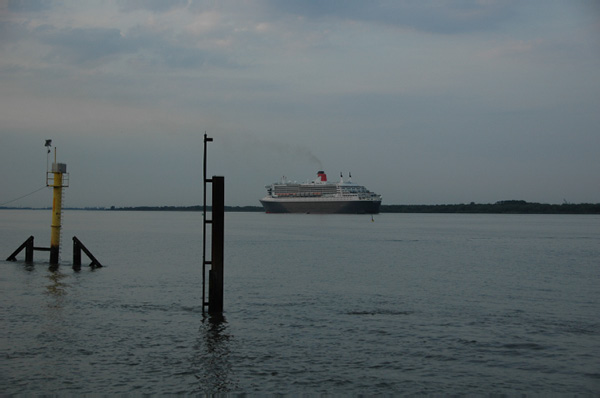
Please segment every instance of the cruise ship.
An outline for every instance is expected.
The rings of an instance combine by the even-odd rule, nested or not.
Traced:
[[[288,181],[284,177],[278,182],[266,186],[267,195],[260,201],[267,213],[318,213],[325,214],[334,213],[357,214],[378,214],[381,202],[381,196],[368,190],[363,186],[352,182],[350,174],[348,181],[344,181],[341,174],[339,182],[328,182],[326,172],[318,171],[316,179],[310,182],[300,183]]]

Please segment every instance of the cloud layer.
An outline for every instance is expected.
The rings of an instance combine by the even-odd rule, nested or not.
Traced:
[[[17,168],[0,200],[7,201],[36,188],[45,167],[44,139],[52,137],[72,175],[71,206],[191,205],[200,202],[201,149],[204,130],[216,139],[211,145],[209,173],[226,175],[228,205],[257,205],[266,184],[285,175],[295,180],[311,179],[319,167],[333,175],[351,171],[355,180],[384,195],[384,203],[449,203],[519,199],[556,203],[600,201],[600,188],[596,182],[600,161],[594,152],[599,146],[600,27],[598,7],[585,2],[562,3],[502,1],[327,1],[143,1],[89,2],[12,0],[0,4],[0,161],[5,168]],[[46,205],[48,197],[32,197],[20,205]]]

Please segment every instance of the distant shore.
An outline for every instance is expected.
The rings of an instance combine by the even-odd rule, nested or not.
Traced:
[[[468,204],[411,205],[381,205],[380,213],[454,213],[493,214],[600,214],[600,203],[587,203],[575,204],[571,203],[551,204],[528,202],[521,200],[505,200],[490,204],[480,204],[472,202]],[[160,206],[108,207],[67,208],[64,210],[129,211],[202,211],[203,207],[199,205],[191,206]],[[263,206],[225,206],[225,212],[264,212]],[[0,210],[11,209],[45,210],[51,208],[9,207],[0,207]],[[206,208],[210,211],[210,205]]]

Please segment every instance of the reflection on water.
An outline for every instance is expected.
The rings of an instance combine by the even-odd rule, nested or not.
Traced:
[[[198,380],[198,391],[203,392],[229,392],[234,390],[238,387],[232,379],[231,346],[233,338],[229,333],[226,319],[221,315],[211,315],[204,318],[200,327],[196,344],[194,346],[195,355],[192,361],[193,372]]]
[[[54,320],[62,318],[69,284],[64,282],[68,275],[61,273],[58,268],[50,268],[46,277],[50,283],[44,287],[46,287],[46,295],[50,298],[47,304],[48,311],[47,315],[49,318]]]
[[[46,286],[46,290],[47,294],[51,296],[56,298],[61,297],[67,294],[66,287],[70,286],[66,283],[62,282],[63,279],[67,277],[67,275],[62,273],[57,269],[53,269],[55,270],[50,270],[49,275],[46,277],[52,282]]]

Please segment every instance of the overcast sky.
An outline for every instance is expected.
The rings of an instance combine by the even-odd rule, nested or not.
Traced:
[[[353,180],[382,195],[384,204],[492,203],[499,200],[516,199],[548,203],[600,203],[600,1],[563,0],[359,1],[284,0],[228,1],[158,0],[104,1],[0,0],[0,205],[31,192],[45,185],[46,159],[45,139],[53,139],[59,162],[66,163],[71,180],[66,195],[66,206],[194,205],[202,202],[202,156],[204,131],[215,140],[209,146],[208,175],[225,175],[227,205],[258,205],[267,184],[286,176],[297,181],[312,179],[321,168],[334,180],[351,171]],[[45,190],[9,204],[15,206],[51,206],[51,192]]]

